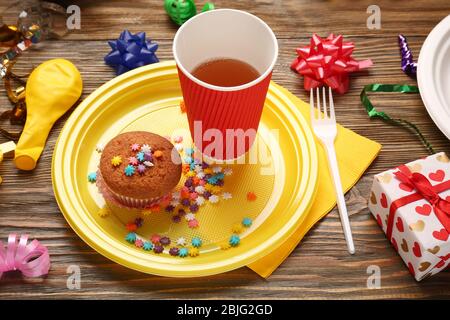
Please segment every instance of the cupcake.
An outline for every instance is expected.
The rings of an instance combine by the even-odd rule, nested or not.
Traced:
[[[180,156],[170,141],[156,134],[142,131],[122,133],[112,139],[105,147],[101,156],[98,174],[97,183],[100,191],[104,196],[106,200],[125,207],[134,208],[146,208],[158,203],[163,197],[169,195],[180,179],[182,167]]]

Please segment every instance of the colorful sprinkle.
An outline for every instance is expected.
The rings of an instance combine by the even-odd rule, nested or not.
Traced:
[[[148,144],[144,144],[143,146],[142,144],[141,151],[144,153],[151,153],[151,148]]]
[[[156,150],[153,154],[154,157],[158,159],[162,157],[163,156],[163,152],[159,150]]]
[[[144,242],[140,239],[136,239],[135,243],[134,243],[136,247],[140,248],[143,247]]]
[[[102,153],[104,149],[104,146],[101,144],[97,144],[96,146],[96,150],[98,153]]]
[[[169,254],[173,256],[177,256],[179,252],[179,249],[176,247],[171,247],[169,250]]]
[[[229,242],[228,241],[224,241],[220,243],[219,242],[219,246],[222,250],[226,250],[230,248],[231,246]]]
[[[198,248],[199,246],[200,248],[202,244],[202,240],[199,237],[196,237],[192,238],[191,242],[192,246]]]
[[[252,225],[252,219],[247,217],[242,220],[242,225],[248,228],[249,227]]]
[[[130,222],[126,224],[126,229],[131,232],[132,232],[136,231],[138,227],[137,226],[134,222]]]
[[[224,174],[227,176],[230,176],[232,173],[233,172],[231,168],[227,168],[224,170]]]
[[[200,206],[202,206],[205,202],[205,198],[201,196],[199,196],[199,198],[198,196],[196,200],[195,200],[197,205]]]
[[[187,257],[187,256],[189,252],[190,251],[186,248],[182,248],[180,249],[179,250],[178,255],[181,257]]]
[[[143,220],[144,221],[141,217],[137,217],[139,218],[136,218],[134,222],[139,229],[143,224]]]
[[[170,245],[171,241],[170,238],[169,238],[165,236],[159,239],[161,240],[159,241],[161,245],[165,246]]]
[[[218,173],[222,172],[222,167],[218,166],[216,166],[212,168],[213,173]]]
[[[119,166],[122,162],[122,158],[119,156],[114,156],[111,161],[111,164],[115,167]]]
[[[180,246],[185,246],[187,242],[185,238],[183,237],[181,237],[176,240],[176,244]]]
[[[192,157],[188,156],[187,155],[184,159],[184,162],[190,164],[194,161],[193,160]]]
[[[136,159],[140,162],[141,162],[145,161],[145,153],[141,151],[142,152],[140,152],[136,155]]]
[[[144,153],[144,160],[142,161],[147,161],[152,162],[153,160],[153,155],[150,153]]]
[[[139,151],[140,149],[140,145],[136,143],[135,143],[131,145],[131,150],[135,152]]]
[[[163,252],[164,250],[163,246],[159,245],[155,245],[153,249],[154,253],[155,253],[159,254]]]
[[[242,233],[244,231],[244,227],[239,223],[237,223],[232,226],[232,232],[238,234]]]
[[[99,208],[98,215],[101,217],[105,217],[109,215],[110,215],[111,212],[110,211],[108,207],[106,206],[105,206],[100,209]]]
[[[250,201],[255,201],[257,198],[256,194],[253,192],[248,192],[247,195],[247,200]]]
[[[159,243],[161,238],[160,235],[157,234],[153,234],[150,239],[152,243],[157,244]]]
[[[189,248],[189,254],[191,257],[195,257],[199,255],[199,250],[198,248],[192,247],[193,248]]]
[[[138,164],[138,161],[136,157],[129,157],[128,161],[130,165],[135,166]]]
[[[152,162],[148,161],[144,161],[144,165],[148,167],[153,167],[154,165]]]
[[[193,204],[191,204],[189,208],[192,213],[196,213],[199,209],[199,206],[195,203]]]
[[[129,177],[134,175],[135,171],[135,167],[131,165],[128,165],[125,169],[124,171],[125,175]]]
[[[232,194],[228,192],[224,192],[222,195],[222,197],[225,201],[226,200],[232,199]]]
[[[144,241],[143,248],[145,251],[149,251],[153,249],[153,247],[154,247],[152,243],[148,241],[146,241],[145,243]]]
[[[140,163],[137,167],[137,170],[139,174],[144,174],[146,169],[146,166],[141,164]]]
[[[240,237],[238,235],[234,234],[230,237],[229,242],[229,244],[233,247],[238,246],[240,242]]]
[[[135,233],[133,232],[131,232],[127,234],[125,238],[126,241],[130,243],[134,243],[136,241],[137,237]]]
[[[198,228],[199,224],[199,222],[195,219],[188,221],[188,227],[191,228]]]
[[[97,178],[97,174],[96,172],[92,172],[88,174],[88,181],[92,183],[96,182]]]
[[[194,220],[195,219],[195,215],[193,213],[189,213],[185,215],[185,219],[188,221]]]
[[[190,205],[190,200],[188,199],[182,199],[181,204],[186,207]]]
[[[212,195],[209,197],[209,201],[212,203],[217,203],[219,201],[219,197],[216,195]]]
[[[172,221],[175,223],[179,223],[181,220],[181,219],[180,215],[173,215],[172,217]]]
[[[185,154],[189,156],[192,156],[194,153],[194,149],[192,148],[186,148],[185,150]]]

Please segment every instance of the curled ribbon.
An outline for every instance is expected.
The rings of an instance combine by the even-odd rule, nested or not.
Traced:
[[[0,240],[0,279],[4,271],[5,272],[19,270],[25,277],[38,277],[48,273],[50,266],[50,260],[48,250],[45,246],[41,245],[38,240],[34,240],[27,244],[28,240],[28,235],[21,235],[20,240],[16,234],[10,234],[8,238],[8,243],[6,249]]]
[[[355,47],[353,42],[344,42],[342,35],[335,36],[334,34],[330,34],[327,38],[323,39],[316,34],[313,34],[309,46],[298,48],[296,49],[298,57],[291,63],[291,68],[304,76],[304,86],[305,90],[309,90],[325,84],[341,94],[348,92],[349,82],[349,73],[370,67],[373,62],[369,59],[362,61],[357,61],[351,56]]]
[[[388,239],[391,239],[393,229],[395,212],[401,207],[413,202],[423,199],[427,200],[432,206],[436,216],[446,231],[450,233],[450,202],[440,197],[439,193],[444,191],[450,189],[450,180],[444,182],[433,186],[425,176],[417,172],[412,173],[407,166],[403,165],[398,167],[399,171],[393,172],[396,178],[403,183],[414,189],[416,193],[411,194],[396,200],[391,203],[388,219],[386,235]]]

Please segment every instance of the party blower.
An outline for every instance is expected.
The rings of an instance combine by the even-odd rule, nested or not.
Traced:
[[[23,131],[16,148],[14,161],[17,168],[23,170],[33,170],[42,152],[49,133],[54,123],[80,98],[82,91],[82,81],[81,76],[78,70],[70,61],[63,59],[53,59],[45,62],[38,66],[30,75],[27,82],[25,99],[27,106],[27,116],[25,125]]]

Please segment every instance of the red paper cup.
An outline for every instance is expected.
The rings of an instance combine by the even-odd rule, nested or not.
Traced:
[[[173,53],[177,64],[179,77],[191,133],[195,146],[207,157],[219,160],[228,160],[235,159],[243,155],[249,150],[255,139],[271,77],[278,53],[278,45],[276,37],[268,25],[261,19],[247,12],[229,9],[219,9],[202,13],[192,18],[180,27],[174,38]],[[194,77],[191,73],[197,66],[209,60],[218,58],[229,58],[243,61],[254,67],[262,75],[253,81],[240,86],[230,87],[222,87],[209,84]]]

